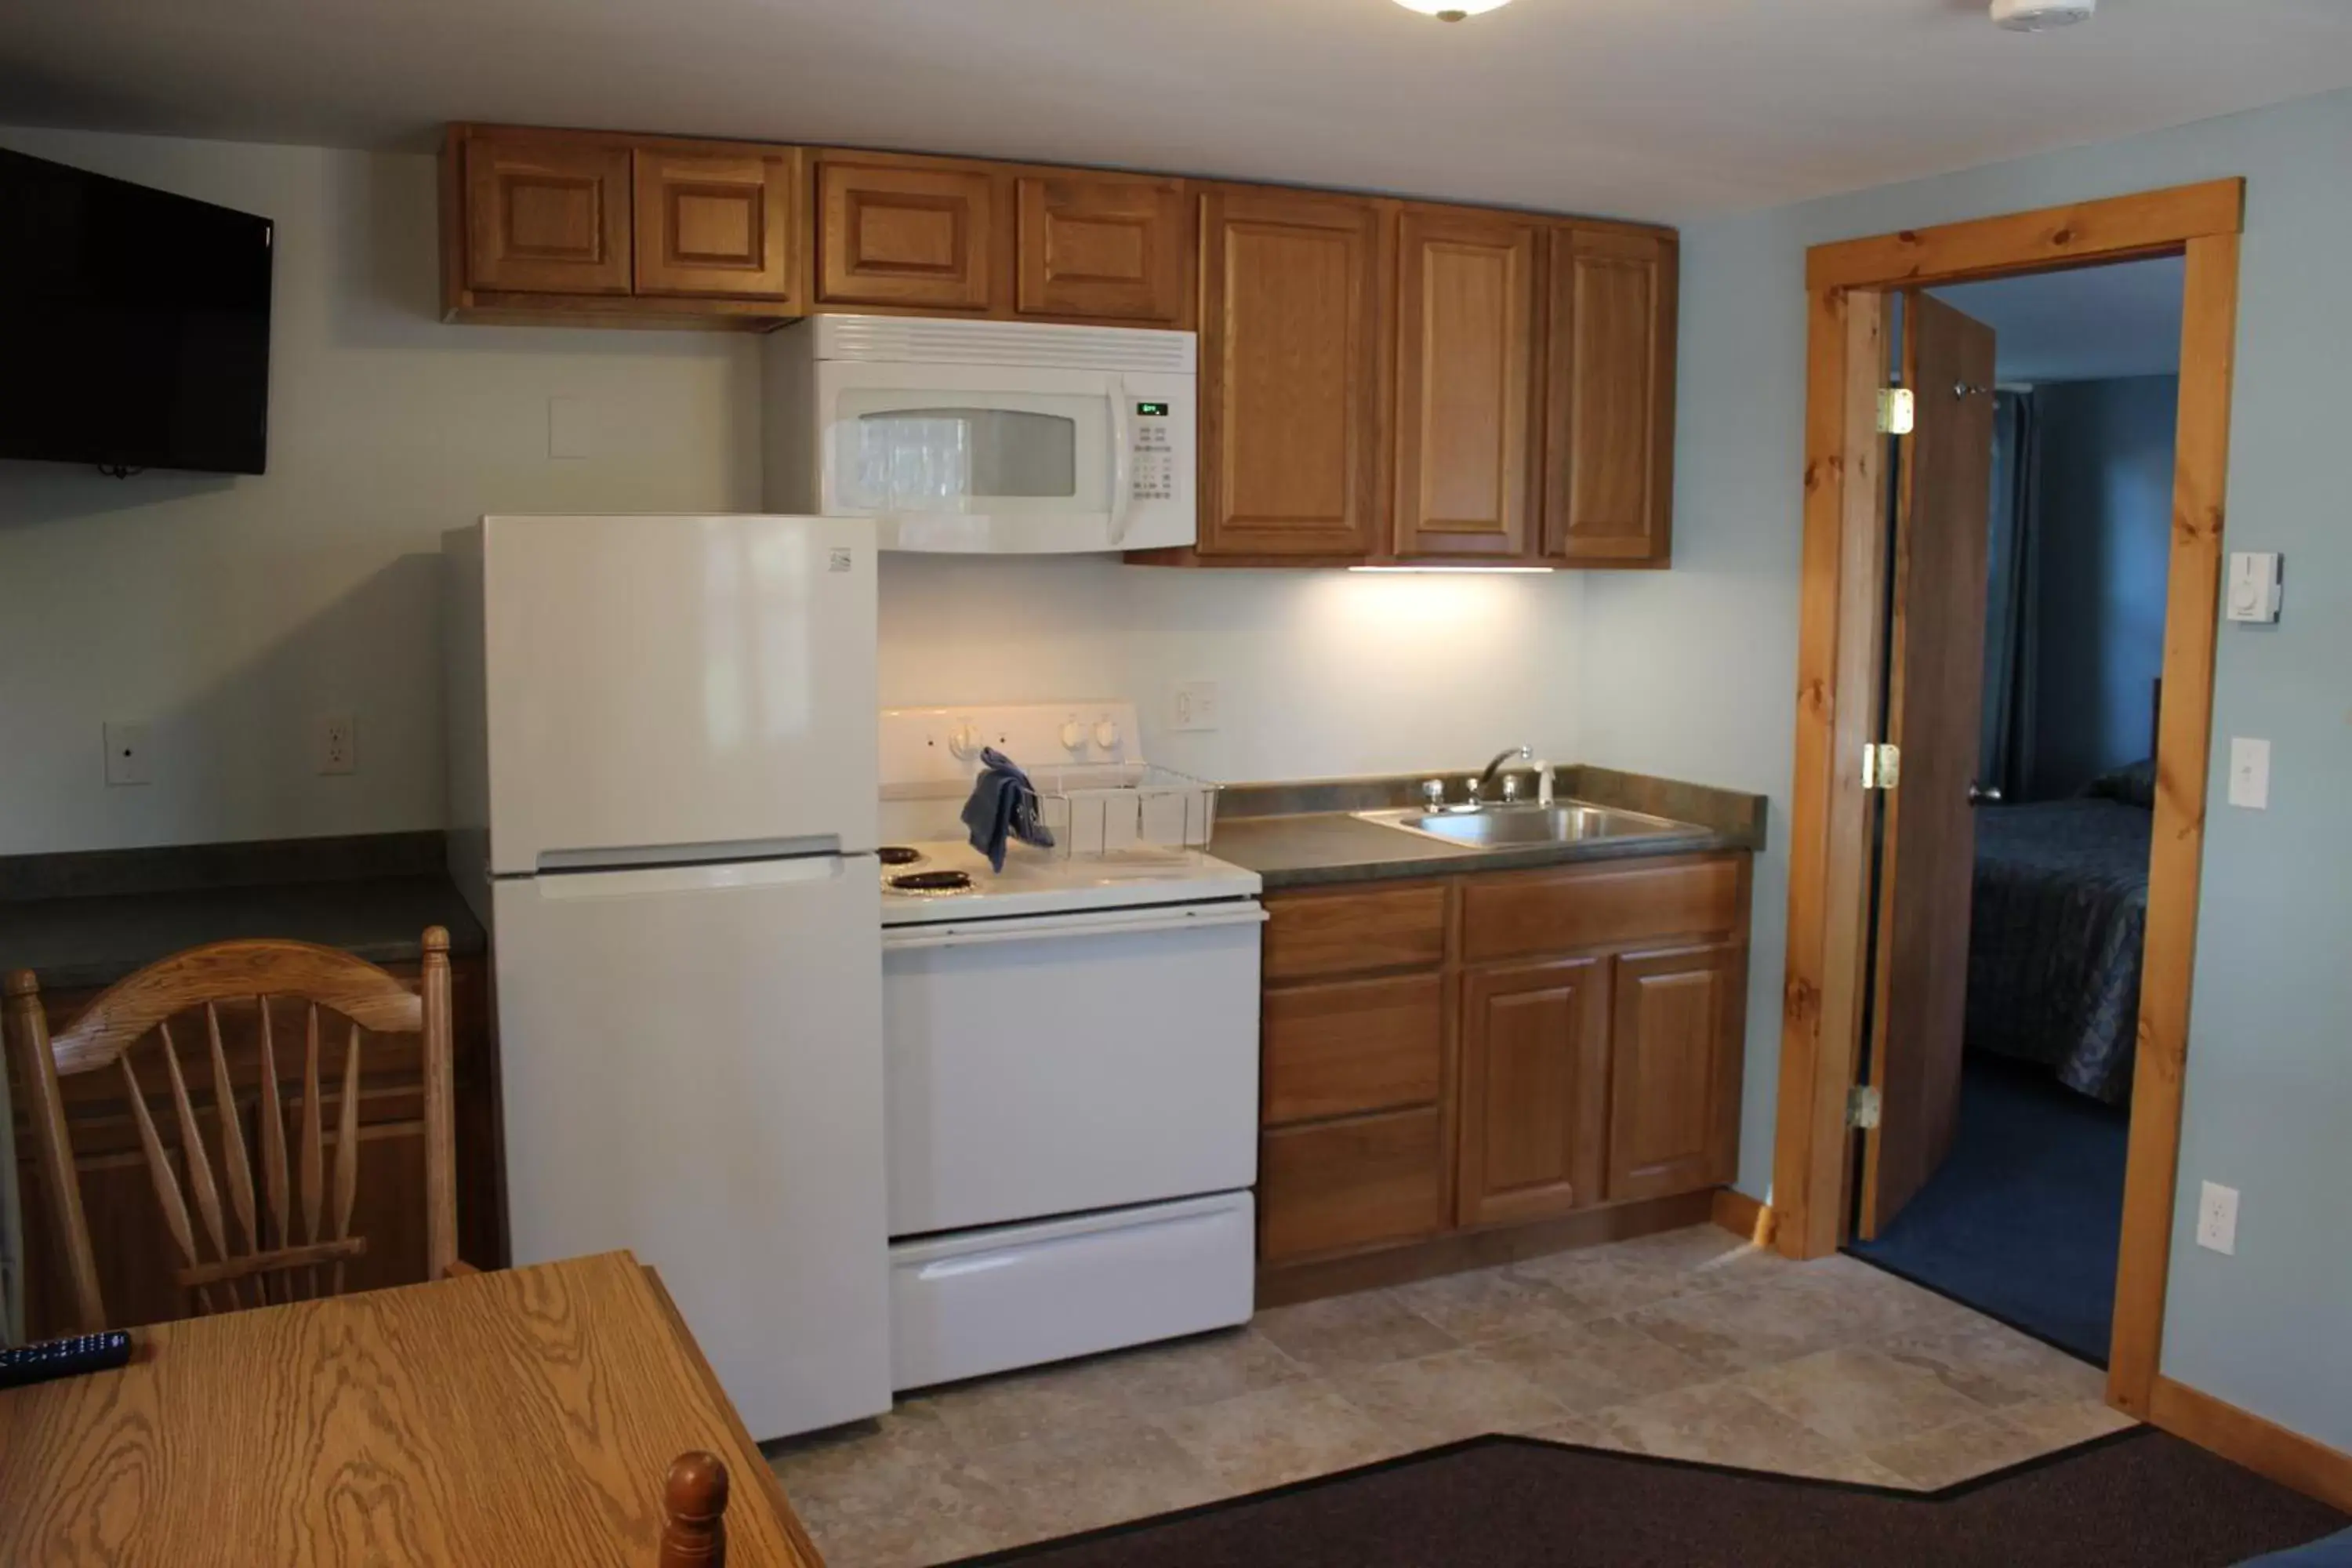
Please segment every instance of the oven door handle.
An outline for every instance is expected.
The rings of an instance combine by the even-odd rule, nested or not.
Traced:
[[[1032,941],[1193,931],[1263,923],[1269,918],[1262,906],[1253,901],[1194,909],[1181,913],[1155,913],[1145,910],[1119,910],[1109,916],[1068,915],[992,920],[961,924],[888,928],[885,931],[882,944],[886,952],[919,949],[987,945]]]

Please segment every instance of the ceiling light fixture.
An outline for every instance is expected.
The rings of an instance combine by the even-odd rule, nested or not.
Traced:
[[[1506,4],[1509,0],[1396,0],[1399,4],[1412,10],[1433,16],[1444,22],[1457,22],[1468,16],[1494,10]]]
[[[2024,32],[2046,31],[2087,21],[2095,16],[2096,0],[1990,0],[1990,16],[1996,26],[2007,30]]]

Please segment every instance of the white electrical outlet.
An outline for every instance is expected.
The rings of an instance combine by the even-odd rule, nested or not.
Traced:
[[[316,771],[320,774],[351,774],[356,769],[356,738],[354,719],[348,712],[322,715],[318,721],[315,734]]]
[[[2207,1181],[2201,1186],[2196,1238],[2199,1246],[2224,1255],[2233,1256],[2240,1197],[2238,1190]]]
[[[1178,731],[1215,731],[1218,727],[1218,689],[1215,681],[1197,680],[1179,684],[1175,689],[1171,711],[1171,730]]]
[[[104,779],[108,785],[139,785],[152,783],[150,725],[144,721],[108,721],[103,726],[103,742],[105,750]]]
[[[2271,745],[2268,740],[2233,737],[2231,743],[2231,757],[2227,795],[2231,805],[2252,809],[2266,809],[2271,762]]]

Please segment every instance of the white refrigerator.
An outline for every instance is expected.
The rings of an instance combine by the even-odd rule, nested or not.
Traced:
[[[516,1264],[626,1247],[657,1269],[751,1434],[761,1440],[874,1415],[890,1405],[880,996],[875,553],[871,521],[790,517],[496,516],[446,536],[453,874],[492,934],[509,1232]]]

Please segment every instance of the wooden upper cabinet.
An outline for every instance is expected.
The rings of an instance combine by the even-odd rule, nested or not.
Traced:
[[[912,308],[960,313],[985,313],[998,303],[998,182],[987,168],[919,161],[887,161],[821,153],[817,161],[819,244],[817,298],[821,304]]]
[[[1216,187],[1203,196],[1200,386],[1202,474],[1198,556],[1365,558],[1378,541],[1385,374],[1381,210],[1371,201],[1270,189]]]
[[[488,291],[625,296],[632,292],[632,153],[629,140],[561,132],[473,132],[462,142],[465,249],[463,277],[467,288]]]
[[[1610,1044],[1609,968],[1607,957],[1581,957],[1507,968],[1474,970],[1464,976],[1456,1223],[1465,1226],[1536,1219],[1601,1201],[1606,1163]]]
[[[1670,548],[1678,244],[1671,237],[1560,227],[1551,237],[1543,551],[1549,556],[1586,564],[1664,565]]]
[[[1399,223],[1395,457],[1395,550],[1403,557],[1518,557],[1531,552],[1537,485],[1541,230],[1537,224],[1500,214],[1406,206]]]
[[[1736,1173],[1743,1001],[1738,991],[1745,970],[1743,945],[1732,942],[1625,954],[1617,961],[1608,1189],[1611,1200],[1639,1199],[1731,1182]]]
[[[1192,324],[1193,232],[1191,206],[1181,180],[1075,174],[1024,174],[1014,183],[1017,222],[1017,310],[1024,315],[1076,317],[1166,329]]]
[[[640,146],[634,151],[635,282],[637,294],[751,299],[774,301],[780,312],[799,311],[803,267],[803,154],[795,149],[767,149],[723,144]]]

